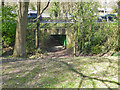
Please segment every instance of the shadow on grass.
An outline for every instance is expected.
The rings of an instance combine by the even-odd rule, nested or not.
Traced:
[[[85,79],[86,78],[92,81],[92,84],[94,88],[95,86],[95,82],[93,80],[101,81],[106,87],[109,87],[107,88],[111,90],[110,86],[107,84],[106,83],[106,82],[115,84],[119,86],[120,84],[120,83],[115,81],[103,79],[100,79],[96,77],[92,77],[88,75],[86,75],[80,72],[75,69],[74,69],[72,64],[68,64],[68,63],[64,61],[61,61],[57,60],[59,61],[53,60],[51,61],[60,62],[67,66],[70,71],[75,72],[75,73],[80,75],[82,78],[80,81],[78,88],[81,88],[82,84]],[[111,59],[107,59],[109,62],[109,64],[106,70],[106,73],[109,67],[111,67],[115,68],[111,65],[112,63]],[[102,62],[97,62],[100,63]]]
[[[74,60],[74,62],[72,64],[68,63],[70,61],[64,60],[64,61],[60,59],[51,59],[47,60],[44,60],[40,62],[37,62],[37,61],[29,63],[25,64],[23,68],[26,68],[27,64],[29,68],[29,64],[32,65],[33,65],[34,68],[30,69],[32,70],[27,70],[28,74],[27,72],[24,76],[20,77],[14,77],[18,74],[21,73],[25,73],[26,71],[15,72],[14,74],[14,71],[11,75],[10,73],[7,74],[14,78],[9,79],[8,84],[12,87],[16,87],[14,86],[18,87],[25,85],[27,85],[23,87],[26,87],[35,87],[39,86],[41,88],[50,87],[54,88],[55,87],[54,85],[63,81],[58,77],[61,77],[64,78],[66,74],[65,73],[69,72],[70,71],[74,72],[75,73],[81,77],[81,80],[79,82],[78,88],[82,88],[80,87],[82,86],[84,81],[87,79],[91,81],[92,83],[93,88],[97,87],[96,86],[96,85],[95,81],[99,81],[103,83],[107,88],[108,86],[108,89],[112,89],[111,88],[107,83],[112,83],[118,85],[120,85],[120,83],[119,83],[115,81],[103,79],[99,79],[99,78],[94,76],[93,78],[91,75],[87,75],[83,73],[82,73],[73,67],[76,65],[75,63],[77,63],[77,64],[81,71],[84,67],[83,68],[79,66],[79,62],[76,61],[78,60]],[[110,59],[106,59],[105,62],[108,61],[109,65],[107,67],[105,71],[107,71],[109,67],[115,68],[113,67],[112,66],[113,61]],[[91,63],[98,63],[103,64],[99,61],[96,61],[94,62]],[[80,61],[81,64],[85,64],[84,59],[81,63]],[[14,65],[13,69],[18,67]],[[22,60],[22,61],[25,59],[19,59],[18,61]],[[33,86],[31,86],[31,84],[27,84],[29,83],[32,83]],[[64,77],[61,76],[63,73],[65,75],[63,75]],[[70,59],[71,62],[74,59]],[[13,62],[18,62],[14,60],[13,60]],[[20,69],[20,65],[23,65],[21,64],[17,66],[19,66]],[[10,83],[11,81],[15,83]],[[18,86],[16,83],[18,83],[19,82]],[[7,87],[5,84],[4,87]],[[41,75],[43,76],[39,76],[39,74]],[[34,80],[35,77],[35,80],[38,80],[36,81],[35,81]],[[45,75],[46,73],[48,75]],[[70,80],[72,80],[71,77]],[[11,59],[10,61],[12,61]],[[39,59],[38,61],[40,61]],[[86,62],[88,62],[87,60]],[[61,72],[62,74],[60,74]],[[42,75],[43,73],[44,75]],[[33,83],[33,81],[35,82]],[[103,61],[104,63],[104,60]],[[36,65],[38,66],[35,66]],[[69,77],[69,74],[68,75]]]
[[[98,78],[85,75],[84,74],[79,72],[75,69],[72,67],[73,66],[63,61],[59,61],[61,62],[67,66],[68,66],[69,70],[70,70],[80,75],[82,78],[81,80],[78,88],[80,88],[84,79],[87,78],[91,80],[94,80],[92,79],[99,81],[100,81],[105,84],[108,88],[110,88],[105,82],[113,83],[119,85],[120,85],[120,83],[119,83],[115,81],[106,80],[102,79],[98,79]],[[94,82],[93,85],[94,87]]]
[[[36,59],[24,58],[2,58],[2,62],[3,64],[6,63],[6,64],[12,62],[23,61],[34,60],[38,60],[40,59]]]
[[[44,63],[38,62],[34,61],[36,62],[30,63],[32,66],[30,67],[28,66],[28,68],[32,68],[31,70],[24,70],[27,68],[26,66],[28,65],[22,65],[23,64],[17,65],[15,67],[15,65],[10,68],[13,68],[14,70],[18,68],[20,69],[20,67],[21,66],[21,67],[24,66],[23,69],[23,70],[20,70],[18,72],[14,72],[10,73],[8,72],[7,74],[3,74],[3,76],[7,76],[8,79],[9,77],[11,78],[7,80],[6,78],[3,79],[4,85],[3,87],[5,88],[6,87],[12,87],[16,88],[16,87],[20,88],[21,87],[26,88],[31,87],[35,87],[39,86],[39,88],[45,87],[49,87],[51,85],[56,84],[57,81],[58,83],[58,78],[53,76],[49,76],[45,77],[47,76],[45,74],[47,73],[49,75],[48,73],[49,71],[45,69],[47,68],[52,69],[54,68],[54,64],[53,66],[50,65],[49,67],[49,65],[44,67],[44,65],[45,63],[49,63],[49,60],[48,62],[42,62]],[[43,74],[44,75],[40,76],[39,75]],[[21,74],[25,74],[26,75],[21,75]],[[18,65],[19,67],[17,67]],[[35,66],[36,65],[38,66]],[[29,73],[26,73],[27,72]],[[39,79],[36,79],[37,78]],[[35,80],[37,81],[34,81]],[[32,83],[34,84],[31,84]]]

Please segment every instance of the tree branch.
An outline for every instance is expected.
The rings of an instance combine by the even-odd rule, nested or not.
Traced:
[[[41,14],[46,10],[50,3],[50,0],[49,0],[46,6],[41,12],[39,16],[36,16],[38,17],[32,20],[33,22],[40,18]]]

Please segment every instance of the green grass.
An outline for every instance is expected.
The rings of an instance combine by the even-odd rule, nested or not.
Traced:
[[[112,59],[100,57],[78,57],[74,58],[70,57],[71,58],[61,59],[50,59],[42,60],[44,59],[36,60],[21,60],[23,59],[19,60],[21,61],[17,60],[13,62],[12,63],[12,59],[8,62],[3,63],[3,88],[21,88],[19,87],[26,88],[118,88],[118,84],[120,85],[118,82],[118,60],[116,59]],[[3,59],[4,61],[7,59]],[[87,77],[82,77],[85,76]]]

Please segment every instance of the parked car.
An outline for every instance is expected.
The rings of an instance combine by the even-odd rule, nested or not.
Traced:
[[[37,18],[37,13],[28,13],[28,21],[33,20],[33,19]],[[40,22],[42,19],[42,15],[40,18]]]
[[[33,19],[37,18],[37,13],[29,13],[28,15],[28,19]]]
[[[102,16],[99,16],[98,19],[99,23],[100,22],[104,20],[107,21],[107,17],[109,21],[112,21],[118,17],[114,14],[106,14]]]

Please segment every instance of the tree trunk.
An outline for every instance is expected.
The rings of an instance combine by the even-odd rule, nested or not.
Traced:
[[[23,0],[23,2],[20,2],[19,1],[19,6],[18,17],[16,31],[16,38],[14,50],[13,55],[15,57],[26,57],[26,49],[25,45],[26,39],[26,33],[27,25],[28,21],[27,23],[28,10],[29,2],[24,2],[25,1]]]
[[[38,17],[37,21],[37,25],[35,33],[35,43],[37,49],[39,46],[39,34],[38,36],[39,32],[40,20]],[[38,0],[37,5],[37,16],[41,15],[40,14],[40,3],[41,5],[40,0]]]
[[[74,26],[74,38],[73,49],[74,57],[76,57],[76,28]],[[76,24],[75,25],[76,27]]]

